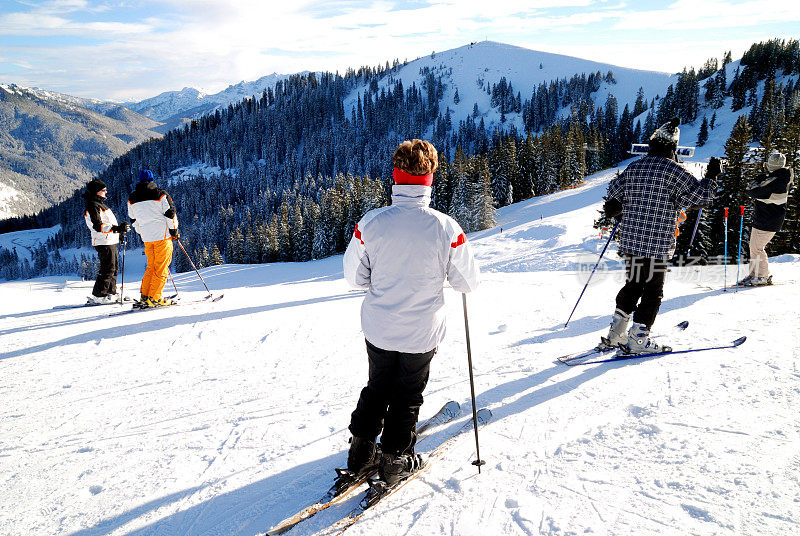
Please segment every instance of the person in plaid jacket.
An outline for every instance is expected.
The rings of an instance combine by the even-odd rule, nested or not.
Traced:
[[[619,250],[625,259],[627,271],[625,284],[616,296],[616,307],[607,336],[601,338],[601,346],[610,347],[620,346],[626,351],[633,353],[669,352],[670,348],[656,343],[650,339],[649,334],[658,312],[663,296],[663,288],[668,259],[672,257],[676,246],[675,231],[681,208],[707,206],[712,202],[717,176],[721,170],[720,161],[715,158],[710,159],[705,178],[699,182],[676,161],[675,153],[679,139],[679,118],[674,118],[657,129],[650,138],[648,155],[632,163],[616,178],[610,182],[604,209],[608,217],[621,218],[619,244]],[[633,325],[626,329],[633,313]]]

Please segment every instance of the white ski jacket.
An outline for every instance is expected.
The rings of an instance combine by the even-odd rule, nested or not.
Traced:
[[[134,228],[141,237],[143,242],[152,242],[165,240],[170,237],[170,230],[178,230],[178,221],[171,197],[163,190],[159,188],[152,182],[139,182],[129,198],[128,207],[128,213]]]
[[[454,219],[429,207],[431,187],[419,185],[393,185],[392,205],[369,211],[357,225],[343,259],[344,277],[354,287],[368,289],[361,311],[362,331],[370,343],[381,349],[409,353],[423,353],[434,349],[442,342],[446,330],[445,323],[443,285],[446,279],[459,292],[471,292],[477,285],[478,270],[465,234]]]
[[[113,245],[119,243],[119,234],[111,229],[118,224],[116,217],[111,210],[105,203],[105,199],[95,195],[85,195],[86,203],[86,210],[84,216],[85,222],[90,231],[91,236],[92,246]]]

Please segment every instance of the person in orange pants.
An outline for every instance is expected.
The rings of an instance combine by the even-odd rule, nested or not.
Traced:
[[[140,235],[145,245],[145,254],[147,258],[147,265],[141,286],[141,304],[146,307],[169,305],[173,303],[163,298],[162,293],[168,277],[168,270],[172,260],[173,245],[171,241],[179,238],[177,217],[171,196],[155,184],[151,170],[142,170],[134,192],[129,196],[128,211],[134,228]]]
[[[172,259],[173,249],[172,238],[168,239],[145,243],[145,254],[147,258],[147,266],[141,284],[141,294],[149,298],[153,301],[157,301],[162,299],[162,293],[168,278],[168,270]]]

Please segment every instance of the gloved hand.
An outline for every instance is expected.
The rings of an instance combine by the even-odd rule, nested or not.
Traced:
[[[122,234],[123,234],[127,233],[130,229],[130,224],[127,222],[123,222],[119,224],[112,226],[112,232],[116,232]]]
[[[718,158],[712,157],[709,161],[706,171],[706,177],[712,179],[717,177],[721,172],[722,167],[721,162]]]
[[[611,198],[604,205],[604,212],[607,217],[617,220],[621,218],[623,210],[622,203],[616,199]]]
[[[175,240],[179,239],[180,237],[178,230],[179,229],[169,229],[169,233],[170,233],[172,239]]]

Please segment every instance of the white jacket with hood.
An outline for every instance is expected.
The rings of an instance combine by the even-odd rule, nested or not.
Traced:
[[[392,205],[369,211],[357,225],[343,259],[345,279],[354,287],[368,289],[361,310],[362,328],[366,339],[375,346],[385,350],[409,353],[423,353],[435,349],[445,337],[445,323],[443,285],[446,279],[457,292],[471,292],[477,285],[478,270],[464,232],[454,219],[429,207],[432,187],[421,185],[397,185],[393,186]]]
[[[170,238],[170,230],[178,230],[178,221],[174,205],[170,196],[151,181],[139,181],[129,198],[128,207],[128,213],[134,228],[139,234],[143,242],[151,242],[160,241]]]

